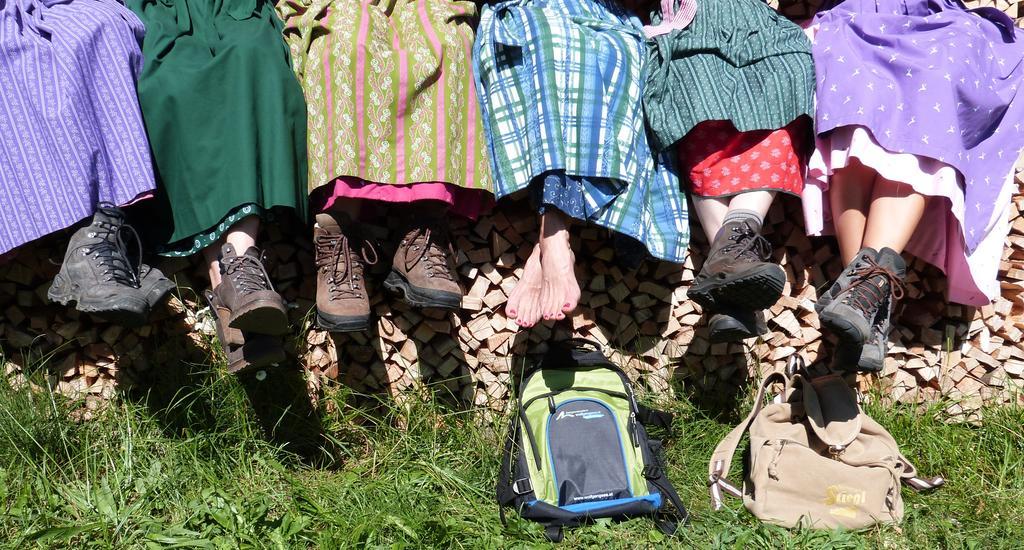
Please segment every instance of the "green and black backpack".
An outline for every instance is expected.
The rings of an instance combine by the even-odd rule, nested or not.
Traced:
[[[687,520],[687,512],[666,474],[661,457],[662,442],[648,438],[644,424],[670,427],[671,415],[637,405],[630,382],[624,372],[610,362],[595,344],[579,340],[571,340],[552,348],[538,366],[526,373],[518,390],[515,413],[510,423],[497,485],[497,497],[503,523],[505,507],[512,507],[524,518],[545,524],[545,536],[556,543],[562,539],[562,528],[577,526],[599,518],[625,519],[643,516],[652,517],[664,533],[671,534]]]

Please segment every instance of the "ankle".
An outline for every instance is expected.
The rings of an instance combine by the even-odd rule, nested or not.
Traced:
[[[726,214],[723,220],[721,229],[719,229],[719,235],[729,224],[736,224],[746,222],[755,232],[760,233],[763,223],[763,216],[759,213],[755,211],[746,209],[733,209]]]

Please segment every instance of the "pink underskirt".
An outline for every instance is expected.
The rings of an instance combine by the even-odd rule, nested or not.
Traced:
[[[937,160],[904,153],[893,153],[878,145],[867,128],[857,126],[845,126],[817,139],[816,149],[810,159],[808,176],[802,197],[806,228],[809,235],[834,234],[828,196],[828,177],[855,158],[888,180],[906,183],[922,195],[947,199],[929,201],[922,219],[906,248],[908,252],[940,268],[948,278],[948,300],[968,305],[986,305],[999,295],[998,268],[1009,227],[1008,214],[1013,187],[1011,173],[1003,187],[985,236],[973,254],[967,254],[963,232],[964,198],[962,178],[954,168]]]
[[[410,203],[423,200],[441,201],[448,204],[450,212],[472,220],[477,219],[482,213],[490,208],[493,202],[490,194],[482,190],[462,188],[445,182],[426,182],[403,185],[374,183],[356,177],[344,176],[336,179],[332,182],[320,187],[315,191],[312,199],[314,211],[320,212],[331,208],[338,199],[361,199],[395,203]]]
[[[147,191],[138,195],[129,201],[119,206],[124,207],[133,205],[142,201],[150,199],[154,197],[155,195],[153,191]]]

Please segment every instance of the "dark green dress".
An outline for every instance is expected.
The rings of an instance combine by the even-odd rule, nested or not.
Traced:
[[[695,18],[688,27],[655,37],[648,41],[647,77],[643,95],[644,108],[653,146],[658,152],[667,149],[684,137],[697,125],[704,121],[729,120],[738,131],[775,130],[784,127],[801,116],[812,116],[815,75],[810,42],[800,27],[775,12],[761,0],[699,0]],[[654,23],[660,22],[660,16],[655,14]]]
[[[302,91],[290,66],[289,53],[281,34],[281,24],[268,0],[127,0],[127,4],[147,26],[143,47],[145,62],[139,85],[140,100],[157,170],[174,221],[161,237],[164,255],[181,256],[195,253],[216,241],[231,224],[248,215],[265,215],[275,208],[292,209],[304,217],[307,190],[306,109]]]

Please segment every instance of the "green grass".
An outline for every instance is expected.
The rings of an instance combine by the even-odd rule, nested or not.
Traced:
[[[124,396],[88,423],[69,420],[68,410],[79,405],[46,394],[0,385],[0,545],[7,548],[103,547],[130,548],[200,547],[211,548],[461,547],[470,548],[545,547],[539,526],[515,519],[502,528],[492,495],[504,420],[484,421],[480,411],[461,410],[434,398],[397,408],[387,397],[356,396],[336,386],[313,408],[304,399],[291,372],[291,386],[277,373],[262,382],[241,383],[217,371],[193,370],[175,384],[179,390]],[[907,492],[907,518],[902,526],[855,532],[790,531],[757,523],[735,500],[725,512],[710,511],[705,490],[706,460],[717,441],[730,429],[739,411],[717,417],[680,398],[671,404],[678,417],[668,449],[671,476],[691,510],[693,521],[673,539],[664,538],[646,519],[570,530],[561,548],[593,547],[840,548],[1018,548],[1024,538],[1024,409],[986,410],[982,426],[949,425],[908,408],[870,410],[896,437],[924,475],[942,474],[949,485],[930,496]]]

